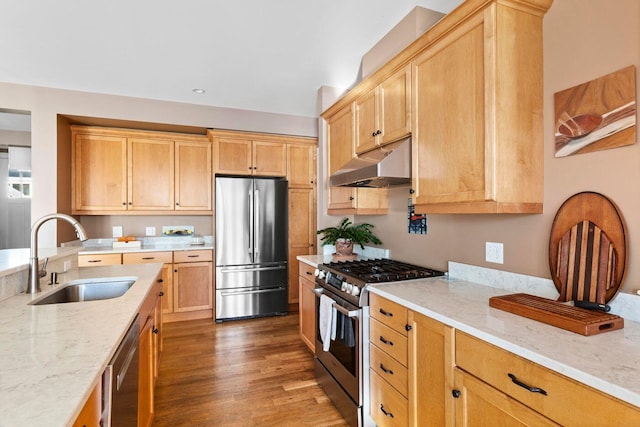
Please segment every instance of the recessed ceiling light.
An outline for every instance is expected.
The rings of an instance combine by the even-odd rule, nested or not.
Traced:
[[[192,89],[193,92],[199,94],[204,94],[206,92],[205,89],[197,88]]]

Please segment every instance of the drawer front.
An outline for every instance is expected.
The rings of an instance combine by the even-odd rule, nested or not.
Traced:
[[[495,346],[456,330],[456,365],[533,409],[564,425],[635,425],[640,418],[640,409],[632,406],[612,397]],[[527,390],[513,381],[509,375],[515,376],[515,380],[527,386],[543,389],[547,395]]]
[[[173,263],[173,252],[169,251],[165,252],[148,252],[126,253],[122,253],[123,260],[123,264],[155,263],[161,262],[164,263]]]
[[[382,351],[374,345],[370,345],[370,363],[371,369],[377,373],[382,378],[386,381],[405,397],[408,397],[408,381],[407,379],[408,369],[386,353]]]
[[[193,250],[191,251],[174,251],[174,263],[194,262],[213,261],[213,250]]]
[[[406,367],[407,366],[408,350],[408,346],[407,337],[402,335],[398,332],[379,322],[374,319],[370,319],[370,342],[377,347],[395,359],[401,364]]]
[[[407,335],[406,327],[408,320],[408,309],[401,305],[374,294],[370,294],[370,316],[390,327],[406,337]]]
[[[120,252],[115,254],[88,255],[78,255],[78,266],[81,267],[94,266],[113,265],[117,265],[121,264],[121,260],[122,258]]]
[[[407,399],[385,381],[379,377],[375,371],[370,370],[370,399],[371,401],[370,414],[377,426],[382,427],[393,426],[406,427],[408,424],[408,404]]]
[[[306,279],[312,282],[316,281],[315,280],[315,276],[314,274],[315,270],[315,267],[303,262],[299,262],[299,276],[301,276]]]

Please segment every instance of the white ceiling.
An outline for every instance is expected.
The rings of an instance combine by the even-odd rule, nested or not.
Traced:
[[[76,0],[39,1],[27,0],[0,0],[0,82],[13,83],[137,97],[312,117],[317,116],[317,89],[323,85],[344,88],[351,86],[357,78],[361,57],[417,5],[447,13],[462,0],[184,0],[120,0],[98,1]],[[193,94],[192,88],[206,89],[204,94]]]

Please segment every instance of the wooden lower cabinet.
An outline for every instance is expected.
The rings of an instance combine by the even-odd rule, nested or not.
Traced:
[[[154,388],[157,375],[162,345],[162,320],[161,316],[162,308],[162,280],[159,276],[155,285],[143,303],[139,313],[140,334],[139,339],[139,362],[138,427],[150,427],[154,417]]]
[[[456,391],[461,394],[456,400],[455,425],[461,427],[486,426],[559,426],[557,424],[514,399],[479,380],[472,375],[456,368],[455,373]]]
[[[121,256],[123,264],[163,262],[164,266],[162,272],[162,281],[163,293],[161,313],[156,314],[164,322],[169,322],[203,318],[213,318],[213,250],[205,250],[145,252],[126,253]]]
[[[173,307],[172,320],[180,320],[200,318],[213,318],[213,309],[214,305],[213,296],[213,250],[200,250],[193,251],[174,252],[173,281]]]
[[[72,427],[92,427],[100,425],[101,417],[102,386],[100,381],[95,387],[87,400],[80,413],[74,422]]]
[[[400,418],[404,424],[415,427],[432,426],[545,426],[550,425],[611,426],[640,425],[640,409],[523,358],[375,294],[370,294],[370,390],[371,402],[370,415],[379,426],[394,425]],[[546,394],[528,390],[522,384],[544,390]],[[406,339],[402,334],[406,328]]]
[[[454,329],[435,320],[410,310],[408,314],[408,324],[410,328],[408,335],[409,363],[410,378],[409,383],[409,417],[412,426],[430,426],[437,427],[454,425],[454,402],[451,397],[451,391],[453,383],[454,354]]]
[[[313,353],[315,352],[315,329],[316,307],[316,297],[313,291],[315,286],[314,275],[315,268],[303,262],[299,262],[299,324],[300,336],[302,340]]]

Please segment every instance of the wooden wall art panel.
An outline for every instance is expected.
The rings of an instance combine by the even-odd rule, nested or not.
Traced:
[[[636,99],[635,66],[630,66],[613,73],[559,92],[554,94],[555,112],[555,157],[560,157],[591,152],[634,144],[636,140]]]

